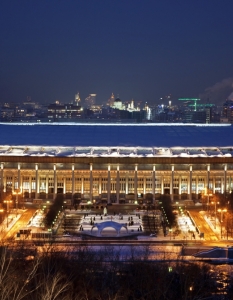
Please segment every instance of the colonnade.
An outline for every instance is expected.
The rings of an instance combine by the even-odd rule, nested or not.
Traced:
[[[229,177],[233,171],[228,170],[228,165],[224,164],[221,170],[211,170],[210,164],[206,164],[206,171],[193,169],[193,165],[187,165],[187,169],[184,171],[177,169],[175,164],[170,165],[170,170],[156,170],[156,164],[150,165],[150,171],[146,170],[142,170],[139,164],[134,164],[131,174],[131,178],[133,181],[134,202],[138,200],[138,184],[139,178],[143,183],[143,193],[150,192],[155,202],[155,195],[159,190],[162,195],[168,190],[172,200],[174,200],[174,190],[180,196],[182,193],[182,179],[185,175],[187,179],[187,191],[188,199],[192,201],[192,193],[197,195],[200,190],[198,186],[199,185],[198,176],[203,176],[205,180],[204,187],[205,193],[209,193],[210,189],[215,190],[215,176],[213,176],[213,180],[210,185],[210,179],[214,172],[219,172],[221,179],[221,186],[219,189],[221,193],[231,190],[231,183],[229,184]],[[120,186],[120,181],[123,175],[125,177],[125,189],[123,192],[127,195],[129,192],[129,177],[122,173],[128,170],[122,169],[120,164],[116,165],[113,170],[111,164],[107,164],[107,186],[106,190],[107,194],[107,202],[111,203],[111,193],[113,192],[111,188],[111,181],[113,177],[112,172],[114,172],[116,203],[120,203],[120,193],[122,192]],[[1,185],[5,193],[8,185],[7,179],[7,175],[10,171],[13,175],[12,182],[12,191],[19,188],[22,192],[26,189],[23,186],[22,176],[27,169],[22,168],[24,164],[18,163],[17,170],[13,169],[4,168],[4,163],[1,163],[0,175]],[[31,196],[33,190],[35,193],[35,199],[39,197],[40,190],[39,183],[40,176],[43,176],[43,169],[39,169],[39,164],[35,162],[34,171],[30,169],[29,184],[28,191]],[[80,191],[75,190],[75,182],[78,172],[83,170],[78,169],[78,165],[72,164],[71,170],[66,169],[65,172],[63,187],[63,193],[66,193],[66,184],[65,177],[70,176],[72,184],[70,192],[73,195],[78,192],[84,194],[83,179],[82,179]],[[90,163],[89,166],[89,189],[89,198],[92,203],[93,199],[93,181],[97,170],[94,164]],[[53,183],[53,198],[55,198],[58,190],[58,175],[60,171],[57,170],[57,165],[53,163],[53,173],[52,177]],[[151,188],[146,188],[146,177],[142,173],[146,171],[150,174]],[[47,196],[49,187],[49,179],[48,175],[45,175],[46,179],[45,190]],[[156,181],[158,177],[160,189],[156,188]],[[99,193],[104,192],[101,188],[101,182],[99,182]],[[165,178],[170,178],[169,182],[165,183]],[[195,186],[195,190],[193,190],[193,186]],[[166,190],[166,183],[168,188]]]

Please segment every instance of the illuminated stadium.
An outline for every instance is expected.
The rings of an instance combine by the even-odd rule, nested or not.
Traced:
[[[36,199],[54,199],[58,193],[63,193],[66,199],[75,199],[83,203],[89,202],[112,203],[153,203],[164,194],[170,194],[172,201],[188,200],[195,202],[200,201],[202,196],[207,193],[230,193],[233,188],[233,126],[229,125],[167,124],[74,124],[65,123],[53,124],[17,124],[1,123],[0,128],[0,158],[1,168],[0,175],[2,192],[18,192],[25,198]]]

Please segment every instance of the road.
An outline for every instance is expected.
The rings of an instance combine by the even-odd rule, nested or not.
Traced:
[[[198,227],[201,233],[204,233],[204,237],[206,241],[218,241],[218,237],[216,235],[210,227],[206,222],[203,216],[199,211],[195,210],[189,210],[189,212],[194,221]]]
[[[17,232],[19,232],[19,230],[25,227],[27,227],[26,226],[33,215],[35,213],[36,209],[34,208],[29,208],[23,213],[19,219],[6,234],[5,237],[6,238],[15,237]]]

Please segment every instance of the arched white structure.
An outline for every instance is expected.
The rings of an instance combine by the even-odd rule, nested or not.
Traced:
[[[94,224],[91,230],[91,233],[93,228],[97,227],[98,231],[97,235],[100,236],[101,236],[101,234],[104,228],[110,227],[114,228],[117,232],[117,236],[119,236],[121,228],[123,227],[124,228],[127,230],[127,234],[128,233],[127,224],[125,223],[126,224],[119,223],[112,221],[105,221],[105,222]]]

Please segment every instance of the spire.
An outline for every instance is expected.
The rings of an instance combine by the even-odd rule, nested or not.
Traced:
[[[75,101],[76,105],[79,105],[81,101],[80,96],[78,91],[77,94],[75,96]]]

